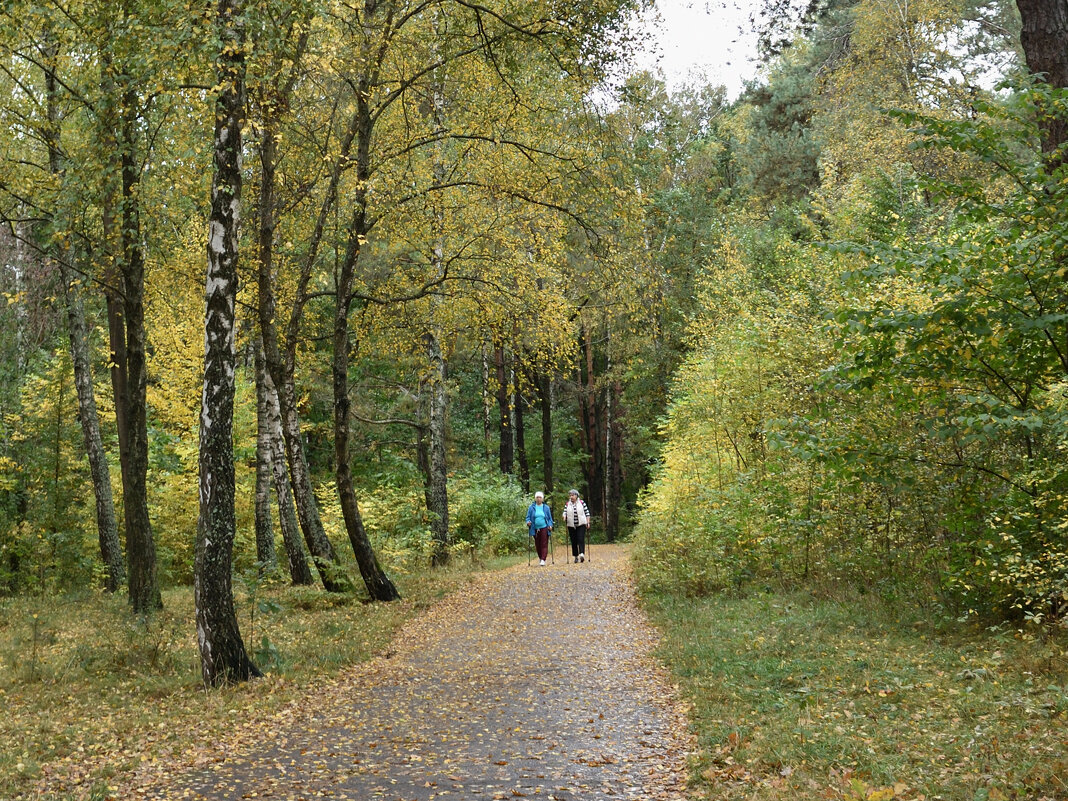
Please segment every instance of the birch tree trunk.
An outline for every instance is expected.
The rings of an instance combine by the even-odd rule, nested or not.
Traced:
[[[446,449],[446,416],[447,404],[446,381],[446,365],[437,333],[432,330],[426,334],[426,349],[430,370],[428,385],[429,399],[429,419],[428,488],[426,495],[428,510],[431,514],[431,528],[434,544],[432,563],[435,567],[448,563],[450,543]]]
[[[440,305],[438,298],[432,295],[430,299],[430,325],[424,337],[429,376],[429,400],[428,433],[429,437],[427,506],[431,517],[431,529],[433,541],[432,566],[443,566],[449,562],[451,540],[449,524],[447,460],[446,447],[447,401],[447,370],[441,342],[441,328],[435,321]],[[436,128],[440,131],[446,130],[445,111],[445,85],[446,73],[444,51],[447,40],[447,21],[440,7],[435,13],[435,57],[442,65],[436,71],[433,96],[433,117]],[[444,262],[445,214],[439,193],[434,193],[435,239],[433,253],[433,269],[436,280],[444,280],[446,268]],[[440,140],[434,145],[433,156],[434,185],[439,187],[446,182],[446,167],[445,142]]]
[[[349,448],[350,426],[350,401],[348,395],[348,378],[350,343],[348,318],[352,300],[356,265],[369,230],[366,219],[367,188],[370,175],[369,153],[373,122],[369,101],[371,95],[369,75],[365,73],[361,78],[356,91],[357,123],[356,179],[358,187],[354,194],[354,208],[345,255],[338,273],[336,289],[332,368],[334,407],[335,474],[338,494],[347,533],[366,587],[373,601],[390,601],[400,598],[399,592],[380,566],[364,527],[352,478]]]
[[[301,529],[325,590],[332,592],[347,592],[351,587],[340,566],[337,555],[324,530],[316,502],[302,436],[296,403],[295,372],[296,351],[303,306],[315,258],[329,211],[335,202],[342,166],[347,159],[355,134],[352,125],[342,144],[339,159],[333,170],[326,197],[320,212],[300,278],[287,329],[286,349],[283,356],[275,317],[277,304],[274,292],[273,258],[275,161],[276,144],[273,115],[269,109],[264,116],[260,147],[261,173],[260,221],[259,226],[260,256],[257,275],[259,318],[267,371],[274,387],[279,411],[278,420],[284,443],[293,501]],[[291,544],[287,546],[292,570],[294,555]],[[276,475],[276,487],[281,483]]]
[[[262,340],[258,338],[254,345],[254,365],[256,382],[257,414],[256,474],[254,516],[257,557],[261,572],[270,572],[277,569],[277,556],[274,541],[274,533],[271,517],[271,486],[272,476],[270,430],[266,381],[266,364],[263,352]]]
[[[111,168],[103,178],[104,187],[101,212],[103,264],[102,268],[110,351],[110,371],[119,448],[120,475],[124,494],[129,483],[130,465],[130,446],[128,413],[129,401],[127,366],[126,331],[124,312],[121,246],[117,215],[121,206],[120,194],[122,189],[122,161],[117,133],[119,126],[119,99],[115,79],[115,70],[111,49],[114,39],[111,33],[112,15],[105,15],[107,33],[102,51],[100,116],[99,135],[109,159]]]
[[[484,456],[488,461],[491,451],[490,447],[492,428],[492,406],[490,388],[490,375],[487,343],[484,340],[481,346],[482,368],[482,412]]]
[[[215,22],[221,49],[216,61],[218,93],[215,109],[214,164],[206,282],[205,363],[200,428],[199,487],[200,502],[194,570],[194,592],[197,633],[203,679],[207,686],[245,680],[261,674],[247,656],[237,623],[232,594],[232,553],[235,531],[235,476],[232,433],[236,357],[235,344],[235,307],[238,284],[237,264],[241,185],[242,122],[244,114],[244,24],[240,0],[219,0]]]
[[[516,385],[513,397],[513,404],[515,420],[515,445],[519,471],[520,482],[524,492],[529,494],[530,488],[530,475],[525,442],[525,399],[518,387],[518,376],[513,375],[513,380]]]
[[[72,285],[66,267],[60,267],[68,319],[68,329],[79,409],[79,417],[83,433],[94,491],[98,537],[102,561],[106,570],[105,588],[110,592],[117,592],[125,580],[125,568],[118,530],[109,466],[101,435],[98,410],[95,401],[84,311],[77,287]]]
[[[309,585],[315,582],[308,563],[307,556],[300,538],[300,532],[294,506],[287,466],[284,438],[277,392],[269,372],[265,367],[263,377],[266,391],[271,467],[280,525],[291,580],[294,585]]]
[[[607,391],[607,403],[605,432],[606,436],[605,457],[606,461],[605,478],[604,528],[606,539],[611,543],[620,537],[619,517],[622,500],[623,471],[622,466],[623,441],[622,436],[623,432],[621,403],[622,397],[622,384],[617,380],[612,380]]]
[[[26,297],[27,241],[28,234],[25,222],[19,221],[14,224],[13,234],[15,255],[13,264],[15,295],[18,301],[15,305],[16,335],[16,373],[20,378],[26,373],[26,333],[28,322],[28,314],[24,298]],[[24,218],[28,216],[25,209],[20,209],[20,216]]]
[[[296,394],[292,372],[287,370],[284,376],[286,380],[278,391],[282,428],[285,444],[294,503],[302,532],[325,589],[330,592],[349,592],[352,586],[341,567],[339,558],[323,527],[316,500],[296,406]]]
[[[106,570],[105,588],[110,592],[116,592],[125,580],[122,549],[119,540],[109,466],[103,444],[94,392],[85,316],[80,294],[70,275],[69,252],[61,252],[56,259],[60,275],[68,323],[68,330],[79,415],[94,491],[98,537],[102,560]],[[62,187],[63,169],[60,144],[60,117],[57,93],[56,48],[52,43],[47,43],[45,57],[46,71],[45,75],[47,126],[45,135],[50,171]]]
[[[580,444],[587,458],[583,462],[583,471],[586,484],[586,495],[593,514],[604,514],[604,464],[603,445],[605,441],[603,415],[598,392],[592,336],[588,328],[583,328],[580,335],[582,351],[578,373],[580,429]]]

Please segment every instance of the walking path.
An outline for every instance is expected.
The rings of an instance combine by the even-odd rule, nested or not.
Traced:
[[[565,564],[562,547],[556,550],[556,566],[515,568],[485,575],[467,589],[442,601],[404,630],[386,655],[358,668],[344,680],[273,723],[267,741],[254,742],[201,770],[141,788],[139,796],[158,799],[321,798],[398,801],[535,797],[565,801],[581,799],[684,799],[687,740],[684,717],[676,706],[666,676],[649,654],[656,636],[636,607],[624,549],[595,546],[591,563]]]

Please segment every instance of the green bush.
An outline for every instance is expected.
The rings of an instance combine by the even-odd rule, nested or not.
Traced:
[[[518,483],[512,478],[484,465],[477,464],[462,474],[453,476],[450,481],[450,529],[455,543],[465,543],[476,549],[483,549],[498,555],[522,551],[525,546],[526,530],[524,524],[527,502]]]

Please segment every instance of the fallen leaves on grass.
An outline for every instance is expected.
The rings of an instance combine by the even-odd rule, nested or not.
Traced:
[[[662,668],[649,656],[657,637],[636,607],[624,554],[605,548],[598,562],[531,571],[524,567],[480,577],[405,626],[390,645],[391,658],[379,657],[298,696],[276,711],[254,719],[228,711],[223,729],[192,730],[186,747],[130,763],[131,774],[116,776],[114,798],[334,797],[364,800],[535,797],[558,799],[684,799],[686,762],[691,747],[684,715]],[[51,778],[44,785],[78,794],[80,785]],[[205,716],[223,712],[212,708],[212,694],[203,694]]]

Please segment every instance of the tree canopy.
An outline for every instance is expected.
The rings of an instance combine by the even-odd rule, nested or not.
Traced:
[[[1068,546],[1065,542],[1068,342],[1065,282],[1067,15],[1064,0],[769,3],[753,18],[762,38],[761,75],[733,100],[713,77],[670,91],[661,76],[628,68],[639,1],[551,2],[221,0],[210,7],[174,2],[16,2],[0,11],[0,286],[0,588],[9,593],[125,588],[134,612],[152,614],[164,585],[194,583],[205,681],[213,684],[257,675],[233,618],[231,575],[255,570],[381,601],[398,598],[394,575],[473,551],[522,549],[521,521],[507,521],[521,495],[541,486],[559,504],[562,485],[580,485],[605,539],[636,537],[645,585],[697,594],[773,581],[841,583],[938,604],[949,614],[1059,622],[1068,610]]]

